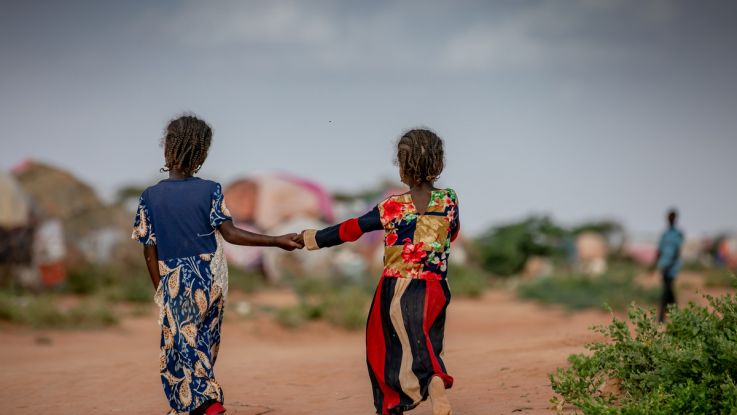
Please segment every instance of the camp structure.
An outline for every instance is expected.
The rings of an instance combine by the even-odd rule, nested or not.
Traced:
[[[38,279],[33,266],[33,237],[34,229],[31,219],[31,207],[29,198],[15,178],[10,174],[0,171],[0,284],[7,286],[19,281],[25,285],[32,285]]]
[[[80,262],[105,263],[115,260],[128,248],[126,243],[132,219],[130,213],[121,207],[107,205],[98,196],[92,187],[65,170],[42,162],[30,160],[21,163],[13,168],[13,173],[20,185],[29,196],[34,208],[40,231],[37,236],[44,247],[42,250],[50,262],[61,262],[68,265]]]

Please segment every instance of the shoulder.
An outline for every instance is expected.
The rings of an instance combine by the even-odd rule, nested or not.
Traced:
[[[220,183],[212,180],[206,179],[200,179],[199,181],[203,187],[205,187],[211,191],[214,192],[220,192],[222,191],[222,187]]]
[[[188,185],[192,187],[194,191],[198,194],[203,194],[218,195],[222,193],[222,187],[220,183],[212,180],[197,177],[187,182]]]
[[[443,190],[452,202],[457,203],[458,199],[458,198],[457,194],[455,190],[451,188],[445,188],[447,189],[443,189]]]
[[[157,193],[160,183],[157,183],[157,184],[149,186],[150,187],[145,188],[141,194],[139,199],[140,201],[144,201],[148,199],[151,195],[155,195]]]
[[[387,197],[380,201],[377,205],[380,209],[387,205],[389,206],[406,204],[411,202],[411,195],[408,193],[402,193],[404,194],[392,195]]]

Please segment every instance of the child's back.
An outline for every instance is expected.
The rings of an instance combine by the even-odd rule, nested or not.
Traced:
[[[145,190],[141,199],[149,214],[149,223],[152,224],[151,235],[155,240],[159,260],[167,260],[216,252],[216,240],[214,230],[222,221],[230,217],[223,203],[222,193],[219,183],[194,177],[180,179],[165,179]]]
[[[221,187],[218,183],[193,177],[206,159],[212,136],[211,128],[203,121],[193,116],[183,116],[170,122],[163,140],[166,166],[161,171],[169,171],[169,178],[145,190],[141,196],[135,219],[132,237],[144,244],[144,256],[152,282],[157,289],[155,299],[160,308],[161,339],[160,344],[160,370],[162,382],[172,413],[189,413],[218,414],[224,412],[222,390],[214,377],[213,369],[219,349],[225,297],[227,292],[227,267],[222,248],[222,240],[241,245],[276,246],[289,250],[301,247],[297,233],[275,237],[248,232],[234,226],[224,202]]]
[[[428,397],[433,399],[433,415],[450,415],[451,411],[445,390],[453,385],[453,378],[448,374],[443,360],[444,330],[446,310],[450,300],[450,290],[446,279],[451,242],[458,234],[460,227],[457,198],[453,189],[435,189],[433,184],[443,169],[443,142],[433,132],[426,130],[410,130],[398,141],[397,158],[402,181],[410,186],[410,192],[387,198],[364,215],[321,230],[304,230],[303,235],[305,246],[312,250],[357,240],[365,232],[384,230],[384,268],[369,313],[366,332],[367,361],[376,411],[383,415],[402,413],[415,407]]]

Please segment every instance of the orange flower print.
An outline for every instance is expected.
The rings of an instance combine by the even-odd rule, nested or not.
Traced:
[[[427,256],[427,252],[423,250],[424,242],[420,242],[416,244],[412,244],[410,238],[405,238],[403,251],[401,255],[403,260],[408,263],[418,263]]]

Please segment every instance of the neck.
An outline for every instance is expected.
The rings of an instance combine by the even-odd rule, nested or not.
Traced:
[[[410,190],[432,190],[434,187],[432,183],[428,182],[424,182],[420,183],[410,187]]]
[[[192,177],[192,173],[188,174],[183,172],[182,171],[177,169],[174,169],[169,172],[169,178],[174,179],[182,179]]]

